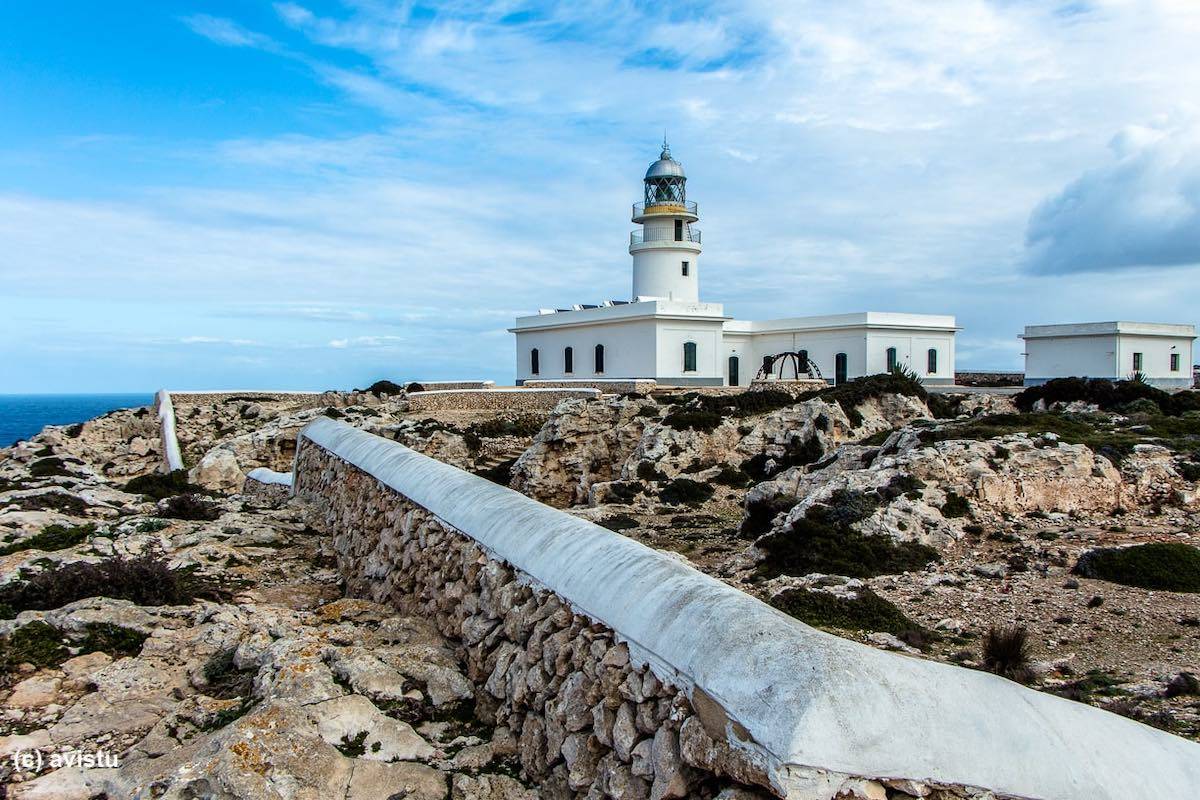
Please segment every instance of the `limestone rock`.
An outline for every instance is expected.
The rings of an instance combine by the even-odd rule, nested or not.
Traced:
[[[235,452],[228,446],[218,446],[207,452],[196,466],[189,471],[189,481],[214,491],[229,492],[240,490],[245,480],[245,475],[240,466]]]

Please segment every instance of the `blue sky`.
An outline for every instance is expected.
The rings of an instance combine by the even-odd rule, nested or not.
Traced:
[[[0,391],[147,391],[159,387],[346,388],[388,378],[512,377],[511,318],[542,307],[628,296],[628,208],[665,129],[687,172],[705,236],[701,293],[743,319],[877,309],[956,314],[960,322],[959,367],[1019,369],[1023,324],[1123,318],[1196,323],[1200,304],[1200,80],[1200,5],[1189,0],[1114,0],[1062,3],[968,0],[759,3],[520,3],[263,2],[43,3],[0,3],[0,277],[7,312],[0,320]]]

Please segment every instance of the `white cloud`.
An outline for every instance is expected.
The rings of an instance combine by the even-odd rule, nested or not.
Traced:
[[[203,14],[195,14],[183,18],[183,22],[196,33],[218,44],[234,47],[272,48],[275,43],[268,37],[249,30],[230,19]]]
[[[1183,127],[1130,126],[1112,139],[1110,163],[1090,170],[1068,184],[1061,192],[1039,204],[1031,216],[1026,235],[1029,268],[1038,273],[1065,273],[1112,270],[1134,267],[1200,265],[1200,127],[1190,125]]]

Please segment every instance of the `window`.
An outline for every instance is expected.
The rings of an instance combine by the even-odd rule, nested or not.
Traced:
[[[681,272],[682,276],[689,276],[689,261],[683,261],[682,263]]]
[[[762,367],[762,371],[765,376],[769,376],[772,372],[773,368],[774,360],[772,356],[768,355],[763,357]]]
[[[797,359],[798,363],[797,368],[797,378],[801,377],[800,373],[808,374],[809,370],[809,362],[807,350],[799,350],[797,353]]]
[[[1170,353],[1170,372],[1178,372],[1180,368],[1180,355],[1177,353]]]
[[[736,356],[730,356],[728,359],[728,382],[729,386],[739,386],[739,358]]]
[[[564,372],[568,374],[573,373],[573,347],[566,347],[564,351]]]
[[[604,370],[604,353],[605,349],[602,344],[596,344],[594,350],[594,370],[596,374],[603,374]]]
[[[683,221],[678,219],[674,221],[674,237],[675,241],[683,241]]]
[[[530,353],[530,372],[534,375],[538,375],[540,370],[539,357],[539,351],[537,348],[533,348]]]
[[[937,372],[937,349],[930,348],[927,353],[927,374],[933,374]]]
[[[1143,354],[1140,352],[1135,352],[1132,354],[1133,360],[1133,370],[1136,372],[1140,372],[1143,368]]]
[[[891,347],[886,350],[886,369],[889,373],[894,371],[898,368],[897,348]]]
[[[835,384],[839,385],[848,381],[848,359],[846,353],[837,353],[835,356]]]
[[[693,372],[697,371],[697,346],[695,342],[686,342],[683,346],[684,365],[683,372]]]

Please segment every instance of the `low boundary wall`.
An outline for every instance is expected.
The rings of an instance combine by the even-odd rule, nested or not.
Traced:
[[[521,411],[550,410],[565,398],[594,398],[601,394],[600,390],[589,388],[568,389],[563,388],[529,389],[519,388],[500,389],[460,389],[414,392],[407,395],[410,411],[469,410],[504,410],[508,409]]]
[[[493,389],[495,385],[494,381],[488,380],[426,381],[417,380],[406,382],[406,386],[415,383],[420,385],[427,391],[431,391],[461,389]]]
[[[493,717],[520,736],[522,765],[531,777],[557,776],[580,794],[598,788],[612,796],[640,797],[647,784],[654,799],[687,796],[694,768],[764,786],[785,798],[965,797],[981,787],[1000,797],[1087,800],[1190,796],[1200,784],[1200,745],[1089,706],[1021,687],[994,675],[878,650],[820,632],[663,553],[392,442],[322,417],[301,431],[294,473],[295,493],[315,504],[318,524],[333,534],[340,567],[351,592],[427,613],[468,652],[468,670],[494,700]],[[636,789],[628,795],[613,792],[613,782]]]
[[[658,388],[657,380],[650,379],[536,379],[526,379],[521,386],[528,388],[593,388],[606,393],[618,393],[622,394],[633,393],[646,394]]]

